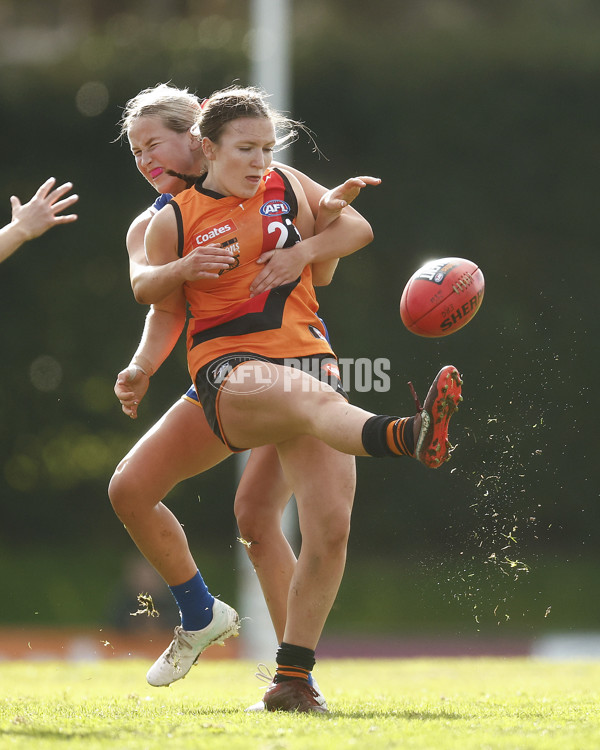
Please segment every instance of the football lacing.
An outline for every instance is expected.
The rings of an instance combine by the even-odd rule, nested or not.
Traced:
[[[473,278],[471,274],[466,271],[461,278],[456,281],[453,285],[453,289],[455,293],[459,293],[467,288],[473,282]]]

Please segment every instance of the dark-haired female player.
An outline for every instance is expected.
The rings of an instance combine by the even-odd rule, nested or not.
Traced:
[[[146,234],[146,251],[151,265],[168,264],[205,246],[204,238],[218,234],[221,245],[231,248],[236,262],[217,277],[184,283],[156,306],[184,322],[187,302],[192,313],[187,332],[188,364],[207,419],[216,435],[231,452],[275,443],[283,470],[296,495],[303,544],[290,586],[285,631],[277,656],[277,673],[263,700],[268,710],[325,711],[307,680],[315,662],[315,649],[339,586],[344,569],[354,485],[354,456],[412,456],[433,469],[448,460],[448,423],[460,400],[461,382],[456,367],[441,368],[416,416],[400,418],[372,414],[348,404],[340,384],[335,357],[316,315],[317,306],[309,266],[293,281],[252,297],[248,295],[256,260],[264,251],[289,248],[314,231],[314,220],[301,185],[292,173],[270,167],[281,118],[270,110],[260,92],[250,88],[225,90],[211,96],[200,114],[199,130],[208,172],[193,187],[180,194],[151,221]]]
[[[231,454],[208,426],[193,386],[120,462],[108,489],[113,506],[141,551],[168,583],[181,611],[182,625],[176,629],[174,641],[148,672],[148,681],[154,685],[166,685],[184,676],[206,646],[237,632],[237,613],[221,601],[215,603],[197,569],[181,525],[162,501],[172,487],[184,478],[201,473]],[[213,245],[157,268],[147,266],[143,240],[150,218],[188,185],[178,174],[200,174],[206,168],[200,141],[189,132],[200,112],[199,100],[187,90],[163,84],[139,93],[125,107],[121,135],[127,137],[139,171],[161,195],[152,208],[142,213],[132,224],[127,238],[132,286],[138,302],[159,299],[184,281],[217,277],[234,260],[230,252]],[[246,547],[261,584],[278,640],[282,640],[285,627],[289,586],[297,560],[281,529],[281,516],[292,490],[282,471],[274,446],[263,446],[252,451],[236,495],[235,511],[242,538],[253,542]],[[295,278],[311,262],[316,283],[329,283],[338,258],[318,264],[319,253],[325,249],[340,255],[358,249],[373,238],[369,224],[348,205],[364,185],[380,182],[371,178],[353,178],[334,191],[328,191],[294,170],[307,192],[320,234],[306,239],[285,253],[267,252],[258,259],[250,293],[257,293]],[[150,380],[182,332],[172,315],[154,307],[148,314],[142,341],[130,365],[119,374],[115,390],[126,414],[135,417]]]

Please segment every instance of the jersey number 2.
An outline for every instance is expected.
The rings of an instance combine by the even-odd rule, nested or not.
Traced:
[[[268,226],[268,233],[271,234],[276,231],[280,232],[279,233],[279,237],[275,245],[275,249],[283,248],[288,238],[289,233],[287,227],[281,222],[271,222]]]

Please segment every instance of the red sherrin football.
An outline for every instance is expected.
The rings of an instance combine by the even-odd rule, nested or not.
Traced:
[[[485,283],[483,274],[478,265],[467,259],[450,257],[431,261],[416,271],[405,286],[400,303],[400,313],[403,324],[412,332],[422,337],[442,337],[453,333],[463,327],[472,319],[479,309],[483,300]]]

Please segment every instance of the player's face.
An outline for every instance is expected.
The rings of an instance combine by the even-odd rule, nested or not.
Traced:
[[[276,139],[274,126],[270,119],[264,118],[243,117],[230,122],[225,126],[217,144],[207,138],[203,139],[204,152],[208,161],[208,174],[204,184],[205,188],[227,196],[231,195],[246,199],[255,195],[265,171],[271,164]]]
[[[181,174],[198,174],[201,170],[202,153],[198,142],[189,132],[178,133],[165,126],[161,118],[157,116],[145,116],[137,119],[129,130],[128,137],[138,170],[159,193],[177,194],[187,187],[185,181],[168,174],[166,170],[171,170]]]

